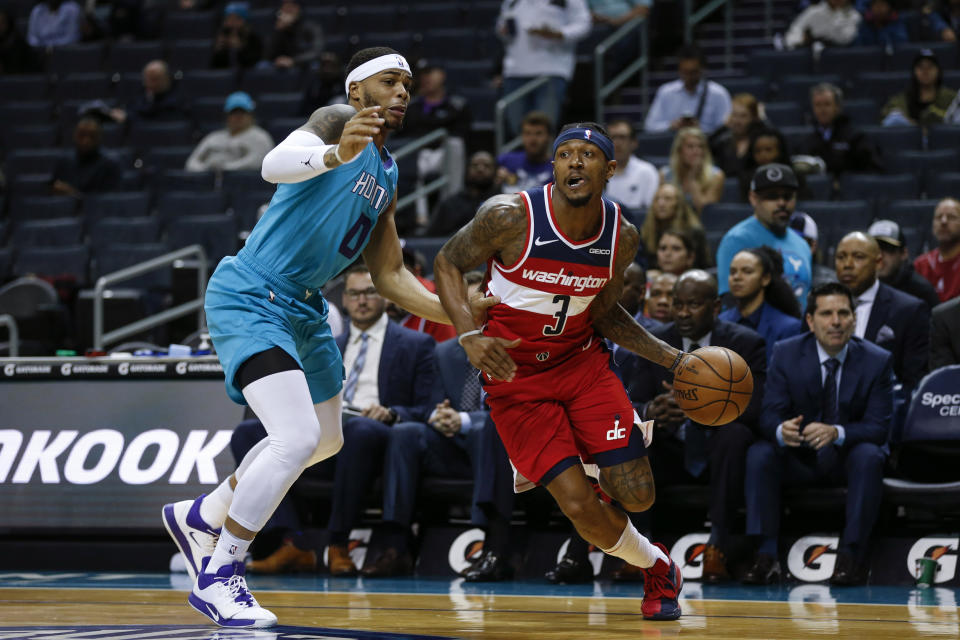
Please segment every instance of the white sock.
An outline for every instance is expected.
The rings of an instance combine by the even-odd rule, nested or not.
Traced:
[[[215,573],[222,567],[237,561],[243,562],[252,540],[244,540],[232,534],[224,527],[222,530],[214,552],[204,573]]]
[[[230,477],[228,477],[201,501],[200,508],[200,515],[202,519],[214,529],[221,527],[226,519],[229,508],[233,498],[233,489],[230,485]]]
[[[607,554],[618,557],[633,565],[643,568],[650,568],[660,559],[664,560],[667,564],[671,563],[669,557],[647,539],[639,533],[628,517],[626,526],[618,542],[612,547],[608,549],[601,549]]]

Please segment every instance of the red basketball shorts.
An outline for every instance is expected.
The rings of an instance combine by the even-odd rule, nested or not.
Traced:
[[[646,455],[642,434],[633,427],[634,410],[622,384],[609,367],[609,353],[604,349],[596,348],[575,355],[559,365],[535,374],[515,378],[510,382],[486,382],[485,387],[492,417],[512,463],[524,477],[539,484],[546,484],[562,471],[578,462],[594,463],[601,467],[613,466]]]

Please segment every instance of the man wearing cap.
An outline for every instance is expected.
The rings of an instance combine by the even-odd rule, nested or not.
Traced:
[[[349,104],[322,107],[263,158],[261,173],[264,180],[278,185],[268,208],[237,255],[224,258],[209,281],[205,301],[206,319],[223,369],[228,395],[236,402],[250,406],[269,434],[248,452],[234,473],[207,495],[163,506],[163,523],[187,560],[188,572],[197,579],[188,600],[193,608],[223,627],[263,627],[275,625],[278,617],[260,606],[246,586],[243,561],[252,540],[304,469],[337,453],[344,443],[341,425],[341,391],[345,374],[342,357],[327,322],[328,307],[320,288],[362,256],[377,292],[420,316],[440,322],[450,322],[437,297],[426,290],[404,267],[395,223],[397,163],[384,146],[387,135],[401,126],[410,95],[412,72],[405,58],[391,48],[378,47],[359,50],[347,64],[345,87]],[[514,369],[508,362],[480,366],[481,370],[501,378],[511,377]],[[478,315],[498,298],[471,301]],[[366,341],[362,340],[356,360],[366,358]]]
[[[754,215],[742,221],[730,229],[723,237],[717,251],[718,281],[721,295],[729,290],[728,278],[730,262],[740,250],[766,245],[778,250],[783,256],[784,278],[791,287],[801,306],[805,306],[806,296],[812,283],[812,261],[810,248],[803,238],[788,226],[795,207],[798,182],[794,171],[787,165],[773,163],[757,167],[750,185],[749,200],[754,209]]]
[[[945,302],[960,295],[960,201],[954,198],[943,198],[934,209],[932,232],[939,246],[930,251],[917,257],[914,262],[914,268],[933,285],[941,301]]]
[[[881,252],[881,264],[878,274],[881,282],[924,301],[929,309],[941,303],[932,285],[915,271],[909,257],[909,251],[902,231],[899,225],[891,220],[877,220],[869,227],[868,234],[876,240]]]
[[[238,91],[228,96],[225,102],[226,128],[212,132],[204,137],[188,158],[185,169],[189,171],[226,171],[259,169],[264,157],[274,147],[274,142],[269,133],[255,124],[254,115],[255,103],[247,93]]]

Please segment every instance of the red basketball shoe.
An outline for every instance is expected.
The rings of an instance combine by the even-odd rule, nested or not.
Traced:
[[[644,618],[650,620],[677,620],[681,614],[681,608],[678,602],[678,597],[682,588],[682,577],[679,569],[670,557],[666,548],[661,543],[653,543],[666,555],[669,562],[658,560],[651,568],[641,569],[644,579],[644,595],[641,605],[641,610]]]

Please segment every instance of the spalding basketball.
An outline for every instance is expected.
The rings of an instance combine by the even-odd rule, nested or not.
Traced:
[[[743,358],[734,351],[723,347],[707,346],[696,350],[684,356],[676,371],[673,384],[675,400],[680,408],[693,421],[704,425],[713,426],[727,424],[741,415],[746,409],[752,397],[753,385],[752,373]]]

